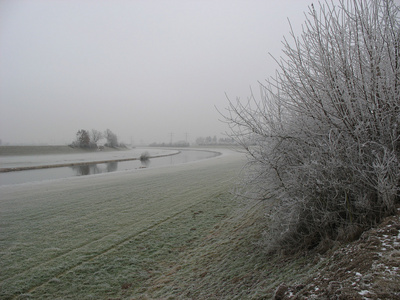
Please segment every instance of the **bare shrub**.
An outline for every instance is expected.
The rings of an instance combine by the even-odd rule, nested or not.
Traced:
[[[115,148],[118,147],[118,139],[117,135],[110,130],[111,129],[106,129],[106,131],[104,133],[104,137],[105,137],[107,141],[106,145],[109,147]]]
[[[277,62],[279,67],[275,77],[261,84],[261,95],[259,99],[251,95],[246,103],[230,100],[225,118],[231,129],[231,135],[243,148],[248,156],[248,164],[240,192],[242,196],[266,200],[271,203],[267,217],[269,221],[266,236],[270,250],[282,249],[287,250],[312,248],[325,239],[340,240],[347,228],[367,228],[393,212],[399,199],[400,171],[400,30],[397,6],[391,1],[376,0],[372,1],[353,0],[321,5],[318,10],[311,6],[299,38],[291,31],[291,40],[284,40],[283,56]]]
[[[148,161],[150,159],[150,155],[148,151],[146,151],[142,153],[139,158],[141,162]]]

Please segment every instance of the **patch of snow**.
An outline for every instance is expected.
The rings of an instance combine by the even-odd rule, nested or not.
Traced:
[[[359,291],[358,293],[363,296],[368,295],[366,294],[370,294],[370,291],[366,290],[361,290],[363,291]]]

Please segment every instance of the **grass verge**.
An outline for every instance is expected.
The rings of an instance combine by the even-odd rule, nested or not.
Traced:
[[[171,167],[82,178],[74,178],[38,184],[0,187],[0,299],[271,299],[278,287],[282,287],[283,299],[306,299],[319,292],[321,297],[315,299],[329,299],[339,293],[346,296],[343,286],[349,289],[359,288],[353,295],[356,299],[368,289],[371,295],[382,295],[372,290],[380,283],[372,283],[372,278],[383,278],[391,284],[398,281],[398,274],[388,278],[388,273],[398,270],[399,236],[400,222],[388,224],[387,231],[382,231],[383,242],[377,242],[375,236],[365,236],[363,244],[353,244],[348,247],[351,251],[333,252],[324,257],[315,253],[293,257],[267,256],[260,243],[265,225],[266,202],[234,201],[231,193],[244,160],[240,155],[218,157],[200,162]],[[358,256],[362,262],[367,248],[371,247],[372,272],[354,263]],[[360,275],[373,274],[363,283],[356,280]],[[388,260],[390,264],[382,264],[382,259]],[[389,295],[394,295],[395,285]],[[393,242],[389,242],[388,237],[393,237]]]
[[[167,272],[175,265],[180,254],[195,248],[213,228],[231,215],[236,205],[231,199],[231,190],[243,160],[236,158],[219,157],[204,162],[132,173],[124,173],[102,176],[93,176],[86,179],[75,178],[48,183],[0,187],[0,210],[1,230],[0,253],[0,299],[37,299],[92,299],[129,297],[146,286],[148,281]]]

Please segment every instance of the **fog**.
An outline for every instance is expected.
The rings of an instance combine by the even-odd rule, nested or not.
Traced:
[[[2,0],[0,5],[0,138],[3,144],[63,144],[70,143],[79,129],[96,129],[102,131],[108,128],[118,135],[120,142],[141,144],[185,140],[193,143],[198,136],[213,136],[222,137],[227,128],[221,121],[217,108],[223,111],[227,104],[225,93],[232,99],[239,97],[244,100],[250,93],[250,86],[257,95],[259,82],[273,75],[277,65],[268,53],[280,57],[283,36],[289,37],[289,18],[296,33],[300,33],[302,23],[311,1],[295,0],[234,1],[230,0],[208,1],[128,1],[88,0],[84,1],[20,0]]]

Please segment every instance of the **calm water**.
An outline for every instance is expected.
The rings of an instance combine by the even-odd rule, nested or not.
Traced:
[[[139,160],[98,164],[82,165],[76,166],[55,168],[31,170],[0,173],[0,185],[6,185],[40,181],[52,179],[57,179],[78,176],[82,176],[121,171],[155,167],[178,164],[214,157],[220,154],[216,152],[189,150],[182,150],[180,154],[164,157],[156,158],[143,162]]]

